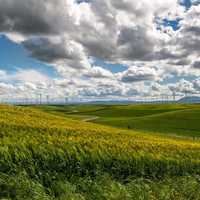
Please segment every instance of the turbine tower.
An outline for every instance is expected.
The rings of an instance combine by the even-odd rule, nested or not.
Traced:
[[[41,106],[42,102],[42,94],[40,92],[39,97],[39,103]]]

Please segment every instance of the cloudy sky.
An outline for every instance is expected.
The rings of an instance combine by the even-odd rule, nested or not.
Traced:
[[[149,97],[160,97],[174,93],[178,96],[187,95],[198,95],[200,91],[200,0],[86,0],[0,0],[0,98],[37,98],[39,94],[48,95],[52,98],[60,98],[67,97],[74,100],[83,99],[135,99]]]

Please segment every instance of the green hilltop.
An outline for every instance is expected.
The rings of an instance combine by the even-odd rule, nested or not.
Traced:
[[[149,133],[149,132],[161,134],[198,137],[200,136],[200,125],[199,121],[200,117],[200,105],[196,104],[197,105],[167,104],[161,105],[94,105],[60,106],[39,106],[38,108],[47,112],[66,117],[70,117],[76,119],[80,119],[106,125],[122,128],[145,132]]]

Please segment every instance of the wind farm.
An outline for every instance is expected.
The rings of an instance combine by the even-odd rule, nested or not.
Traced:
[[[0,0],[0,200],[200,200],[200,0],[59,0]]]

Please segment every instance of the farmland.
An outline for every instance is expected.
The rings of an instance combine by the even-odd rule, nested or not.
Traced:
[[[199,126],[198,122],[199,116],[199,106],[174,105],[150,106],[93,106],[42,106],[33,108],[1,105],[0,110],[0,199],[23,199],[74,200],[78,199],[89,200],[130,200],[134,199],[167,200],[177,200],[200,199],[200,155]],[[175,120],[177,127],[186,126],[181,120],[180,116],[190,121],[186,131],[176,133],[169,119]],[[165,120],[171,126],[167,131],[163,131],[167,125],[157,130],[158,134],[154,134],[155,125],[160,119],[160,127]],[[146,119],[154,123],[154,128],[148,127]],[[137,128],[136,119],[141,120]],[[196,130],[190,132],[191,127]],[[133,128],[130,122],[134,122]],[[179,137],[174,137],[175,133]]]
[[[189,105],[175,104],[167,105],[163,105],[89,105],[55,106],[39,106],[38,108],[46,112],[66,117],[94,122],[95,123],[107,125],[122,128],[145,132],[149,133],[149,132],[161,134],[185,136],[200,137],[200,125],[199,121],[200,117],[200,105]]]

